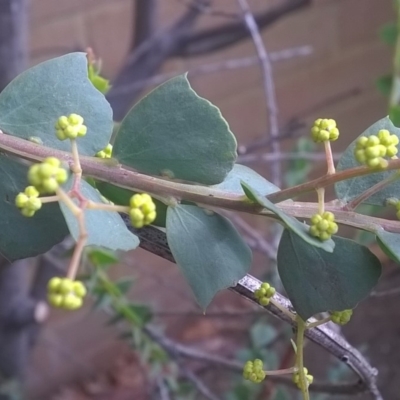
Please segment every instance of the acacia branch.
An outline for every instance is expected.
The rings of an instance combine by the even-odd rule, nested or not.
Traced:
[[[212,187],[177,182],[143,174],[118,164],[112,160],[108,161],[93,157],[82,156],[80,160],[84,175],[128,189],[145,192],[155,195],[193,202],[201,206],[246,212],[251,214],[262,215],[275,220],[278,218],[275,214],[257,204],[244,201],[241,194],[234,194]],[[74,161],[71,153],[43,146],[20,138],[5,134],[0,132],[0,149],[13,155],[33,161],[42,161],[49,156],[53,156],[71,165]],[[372,170],[366,166],[360,166],[336,172],[293,187],[269,194],[267,198],[274,202],[279,202],[322,187],[327,187],[337,182],[362,176],[381,172]],[[326,203],[326,210],[334,213],[337,223],[368,231],[373,233],[382,228],[390,232],[400,232],[400,227],[397,221],[374,217],[343,210],[341,205]],[[311,218],[318,210],[318,203],[298,202],[284,202],[278,205],[286,214],[299,218]],[[387,170],[396,170],[400,168],[400,159],[389,160]]]
[[[368,391],[372,394],[376,400],[383,400],[377,388],[376,382],[377,370],[370,366],[368,362],[358,350],[353,347],[340,335],[330,329],[327,326],[323,325],[306,331],[305,335],[312,341],[323,348],[354,371],[360,379],[360,382],[354,383],[336,388],[333,390],[341,390],[343,394],[353,394]],[[138,230],[132,227],[127,216],[122,215],[128,229],[140,237],[140,247],[171,262],[175,262],[168,245],[165,233],[154,227],[146,227]],[[254,293],[259,287],[262,282],[248,274],[238,282],[238,284],[230,289],[261,307],[255,297]],[[290,324],[295,327],[295,322],[279,309],[271,303],[263,308],[274,316],[285,322]],[[198,359],[202,357],[201,353],[193,349],[180,345],[176,345],[172,346],[182,355]],[[228,367],[239,368],[238,364],[234,362],[225,360],[213,355],[207,355],[207,357],[203,357],[207,362],[211,362]],[[293,313],[291,303],[284,296],[277,294],[274,298],[275,301],[279,302],[280,306]],[[153,335],[153,340],[156,333],[153,331],[148,332]],[[325,383],[323,386],[325,390],[329,387]],[[168,339],[164,339],[164,345],[166,344]],[[244,365],[240,365],[241,371]]]

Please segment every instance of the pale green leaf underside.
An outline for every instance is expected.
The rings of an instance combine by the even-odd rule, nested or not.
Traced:
[[[198,96],[189,83],[185,74],[168,81],[151,92],[132,108],[120,125],[114,145],[113,156],[123,164],[130,166],[141,172],[154,175],[164,175],[168,177],[210,185],[220,183],[232,168],[236,158],[236,140],[218,109],[208,101]]]
[[[269,194],[280,190],[277,186],[270,182],[253,170],[248,167],[239,164],[235,164],[233,168],[226,177],[223,182],[213,186],[214,188],[226,191],[235,194],[243,195],[245,194],[241,185],[241,182],[244,182],[256,190],[260,195],[265,196]]]
[[[79,150],[82,155],[93,155],[107,145],[112,134],[113,124],[111,107],[105,98],[92,84],[88,79],[86,55],[82,53],[72,53],[39,64],[16,77],[0,94],[0,129],[12,135],[27,139],[31,137],[36,137],[40,139],[44,146],[70,151],[70,141],[61,141],[56,138],[54,125],[60,116],[75,113],[79,114],[84,118],[84,122],[88,129],[86,136],[79,139]]]
[[[338,198],[344,202],[347,203],[371,187],[385,179],[394,173],[392,170],[387,172],[380,172],[339,182],[335,184],[335,190]],[[389,185],[364,201],[363,203],[374,205],[384,205],[387,198],[393,197],[400,198],[400,179],[392,184]],[[381,129],[386,129],[400,138],[400,129],[394,126],[388,116],[375,123],[359,136],[369,136],[373,134],[377,134]],[[340,158],[337,169],[339,171],[359,166],[361,165],[354,159],[354,148],[357,141],[353,141]]]
[[[364,298],[365,298],[377,283],[381,273],[381,266],[379,260],[366,247],[362,246],[351,240],[335,236],[336,247],[333,253],[328,253],[308,244],[286,229],[281,238],[278,250],[278,271],[284,287],[297,313],[305,320],[320,312],[331,311],[340,311],[353,308]]]
[[[138,237],[129,231],[120,215],[116,212],[112,211],[85,210],[85,224],[88,235],[87,246],[91,245],[105,248],[113,250],[122,250],[126,251],[134,249],[139,245],[139,241]],[[71,212],[69,208],[61,201],[60,206],[65,218],[70,232],[74,239],[77,240],[80,234],[78,222],[76,218]],[[80,190],[82,195],[86,198],[95,202],[103,204],[99,192],[86,182],[81,180],[81,186]],[[66,189],[70,188],[73,182],[71,178],[66,185]]]
[[[297,235],[303,240],[311,245],[322,249],[326,251],[331,253],[335,247],[335,242],[331,239],[324,241],[320,241],[319,239],[312,237],[309,233],[309,227],[308,225],[297,220],[297,219],[286,214],[274,204],[265,197],[259,194],[257,190],[243,182],[242,181],[242,186],[245,193],[248,198],[252,201],[272,212],[280,218],[280,220],[284,222],[286,228],[290,230]]]
[[[57,203],[51,203],[43,205],[42,209],[36,212],[35,216],[28,218],[23,216],[15,205],[15,198],[18,193],[23,191],[28,184],[27,179],[27,166],[21,164],[14,159],[0,154],[0,254],[10,261],[35,256],[43,253],[59,242],[68,234],[68,230],[61,212]]]
[[[196,206],[186,205],[180,205],[168,208],[166,229],[167,239],[173,255],[184,276],[191,287],[200,306],[205,309],[217,292],[235,285],[249,270],[252,258],[251,251],[229,220],[215,213],[211,213]]]
[[[136,192],[123,188],[113,185],[107,182],[97,181],[96,183],[96,187],[104,197],[113,202],[114,204],[128,206],[131,196],[135,194]],[[156,219],[152,223],[152,225],[163,227],[165,226],[167,207],[164,203],[154,198],[152,199],[156,206]]]
[[[382,229],[376,230],[377,243],[385,254],[395,261],[400,263],[400,234],[398,233],[388,232]]]

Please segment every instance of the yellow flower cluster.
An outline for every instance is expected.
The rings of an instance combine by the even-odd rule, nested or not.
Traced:
[[[258,359],[253,360],[255,361],[247,361],[245,364],[243,372],[243,376],[245,379],[250,381],[254,383],[259,383],[263,381],[265,379],[266,375],[265,371],[263,369],[263,364],[262,360]]]
[[[400,200],[396,199],[392,199],[394,200],[389,203],[389,204],[394,205],[396,209],[396,215],[399,220],[400,220]]]
[[[312,139],[316,142],[334,141],[338,139],[339,135],[339,131],[336,124],[336,121],[332,119],[317,119],[312,126],[311,131]]]
[[[71,114],[68,116],[61,116],[57,121],[55,125],[56,135],[59,140],[74,139],[86,135],[87,127],[83,124],[84,120],[83,117],[77,114]]]
[[[297,386],[300,389],[302,389],[300,382],[300,374],[298,371],[293,374],[293,381]],[[312,384],[314,379],[312,375],[310,374],[308,374],[308,372],[307,368],[304,368],[304,373],[306,377],[307,383],[308,386]]]
[[[28,172],[28,179],[29,183],[33,185],[40,193],[54,193],[59,186],[61,184],[65,183],[68,178],[68,173],[63,167],[62,169],[60,160],[54,157],[48,157],[41,163],[32,165]]]
[[[390,134],[389,130],[381,129],[377,135],[371,135],[368,137],[362,136],[357,139],[354,151],[354,156],[359,163],[364,164],[372,168],[383,169],[387,167],[388,161],[383,157],[395,157],[398,151],[397,146],[399,142],[399,138],[395,135]]]
[[[338,226],[335,222],[335,218],[333,213],[329,212],[325,212],[322,214],[315,214],[311,219],[311,225],[309,229],[309,233],[313,236],[319,238],[322,242],[330,239],[332,235],[336,234],[338,230]]]
[[[109,143],[104,149],[96,153],[96,157],[105,159],[106,158],[111,158],[113,146]]]
[[[57,308],[60,308],[68,310],[73,310],[77,309],[81,307],[83,303],[83,299],[86,294],[86,289],[81,281],[74,281],[68,278],[64,278],[54,277],[49,281],[48,286],[48,300],[51,305]]]
[[[348,323],[352,317],[353,311],[352,309],[348,309],[348,310],[339,311],[335,311],[331,312],[331,321],[339,325],[344,325]]]
[[[38,198],[39,194],[38,190],[33,186],[26,187],[24,192],[20,192],[16,197],[15,202],[16,206],[21,210],[22,215],[28,217],[32,217],[35,213],[37,211],[42,207],[42,201]]]
[[[131,197],[130,202],[130,209],[129,214],[131,222],[133,227],[138,228],[142,228],[143,226],[151,224],[155,220],[156,216],[156,207],[150,195],[145,193],[141,194],[136,194]]]
[[[260,288],[255,291],[254,293],[256,298],[261,305],[265,306],[269,304],[270,300],[274,295],[276,291],[275,288],[270,286],[269,283],[265,282],[261,284]]]

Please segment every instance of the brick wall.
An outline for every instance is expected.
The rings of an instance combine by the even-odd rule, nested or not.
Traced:
[[[386,113],[386,101],[377,91],[374,84],[376,78],[391,70],[391,51],[378,40],[377,31],[382,24],[393,19],[391,1],[375,0],[315,0],[313,6],[288,17],[263,33],[266,46],[271,51],[303,45],[312,45],[315,51],[310,57],[274,63],[274,69],[281,123],[293,116],[306,114],[309,121],[318,116],[332,117],[338,120],[345,143]],[[123,63],[130,41],[133,8],[131,0],[32,0],[31,39],[32,64],[72,50],[91,46],[103,59],[105,74],[112,78]],[[113,340],[110,331],[104,328],[101,320],[93,315],[88,319],[85,310],[67,318],[63,315],[53,319],[44,331],[34,356],[29,389],[30,393],[43,395],[63,382],[92,373],[100,366],[107,367],[112,354],[120,349]],[[255,67],[191,77],[192,84],[199,93],[219,106],[241,143],[246,143],[263,134],[268,123],[260,69]],[[182,290],[186,296],[189,292],[182,287],[180,279],[175,277],[175,268],[156,258],[150,258],[151,270],[134,270],[142,279],[138,291],[143,294],[152,289],[158,291],[160,282],[153,279],[151,271],[163,269],[163,278],[171,277],[169,289],[158,301],[164,305],[179,302]],[[190,60],[170,60],[164,70],[181,72],[206,63],[254,55],[253,43],[249,40],[218,53]],[[177,0],[162,0],[160,14],[161,28],[176,18],[183,9]],[[217,0],[218,8],[237,12],[236,2],[232,0]],[[277,4],[280,0],[252,0],[253,10],[260,10],[267,3]],[[203,17],[199,27],[225,22],[218,17]],[[134,255],[138,265],[149,265],[149,257],[140,251]],[[344,95],[345,100],[324,106],[325,99]],[[117,269],[115,275],[131,274],[132,270]],[[323,104],[318,112],[312,111],[316,106]],[[178,297],[171,299],[171,291]]]

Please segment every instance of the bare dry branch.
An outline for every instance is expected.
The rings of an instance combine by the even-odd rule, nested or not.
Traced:
[[[268,135],[272,140],[272,150],[274,154],[280,154],[280,144],[278,139],[279,135],[278,116],[278,108],[276,96],[275,85],[273,77],[272,66],[270,58],[262,39],[257,23],[252,13],[247,0],[237,0],[243,13],[244,21],[250,33],[256,49],[257,55],[260,61],[262,71],[264,92],[266,99],[268,114],[268,120],[269,130]],[[271,181],[278,186],[281,186],[281,165],[279,161],[271,165]]]
[[[134,11],[134,23],[133,36],[131,44],[131,50],[138,48],[141,44],[147,40],[154,34],[156,25],[156,20],[158,8],[158,0],[133,0],[135,4]]]
[[[152,327],[146,327],[145,332],[166,351],[171,356],[176,359],[180,357],[200,361],[218,368],[224,368],[240,374],[243,372],[243,363],[205,352],[201,350],[186,346],[168,338]],[[310,391],[334,394],[350,395],[364,393],[368,390],[362,382],[358,381],[338,384],[334,383],[316,381],[309,387]],[[269,375],[266,382],[270,381],[288,386],[295,387],[290,377],[279,375]]]
[[[189,57],[201,55],[220,50],[248,38],[249,32],[242,22],[233,22],[214,28],[207,29],[199,32],[191,32],[182,37],[180,46],[171,56]],[[311,4],[311,0],[287,0],[285,3],[255,15],[256,22],[259,28],[263,29],[271,25],[284,16],[296,11]]]
[[[221,62],[209,63],[195,67],[189,70],[189,76],[192,77],[215,73],[227,70],[232,70],[251,67],[258,64],[259,60],[257,56],[252,57],[248,57],[229,59]],[[124,86],[119,87],[114,91],[115,95],[127,93],[137,90],[141,90],[149,86],[152,86],[160,84],[171,78],[183,73],[187,72],[186,68],[185,70],[178,70],[171,73],[164,73],[156,75],[146,80],[133,82]],[[312,53],[312,46],[299,46],[301,47],[290,48],[270,53],[270,58],[272,62],[278,62],[288,60],[299,57],[306,57]]]
[[[132,104],[140,94],[141,89],[132,89],[126,92],[121,92],[121,88],[128,85],[147,80],[153,76],[167,59],[174,56],[185,57],[207,53],[233,44],[248,37],[249,33],[241,21],[228,24],[197,33],[193,33],[193,28],[201,12],[201,7],[189,7],[186,13],[168,28],[151,36],[129,55],[124,66],[118,75],[108,96],[114,111],[114,118],[118,120],[122,119]],[[275,22],[285,15],[311,3],[311,0],[290,0],[278,7],[270,9],[256,17],[256,21],[259,27],[264,28]]]

